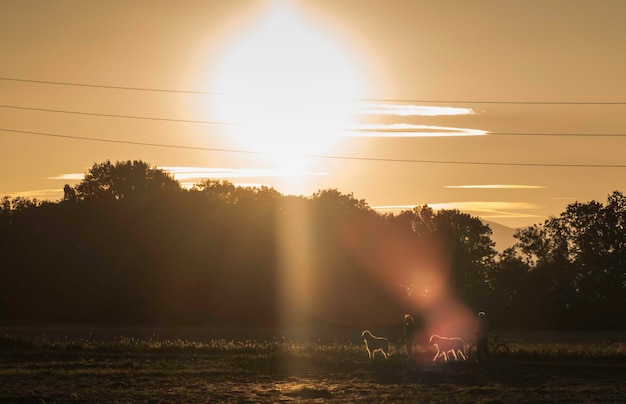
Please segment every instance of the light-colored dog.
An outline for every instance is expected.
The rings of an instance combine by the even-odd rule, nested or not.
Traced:
[[[429,343],[437,348],[437,352],[433,360],[433,362],[437,360],[441,355],[448,362],[448,354],[450,351],[456,360],[460,360],[456,353],[458,353],[463,360],[467,360],[466,350],[464,341],[460,338],[452,338],[444,337],[437,335],[431,335]]]
[[[378,351],[382,353],[387,360],[389,356],[389,342],[387,338],[374,336],[370,331],[364,330],[361,335],[364,340],[366,349],[368,353],[370,359],[374,359],[374,354]]]

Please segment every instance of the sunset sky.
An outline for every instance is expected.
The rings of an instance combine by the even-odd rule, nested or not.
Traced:
[[[268,185],[285,194],[310,195],[320,189],[334,188],[364,200],[374,209],[396,211],[426,204],[435,208],[454,208],[512,227],[529,226],[561,213],[570,202],[604,201],[612,191],[626,191],[626,0],[557,0],[535,1],[491,0],[353,0],[55,1],[0,1],[0,194],[58,200],[65,184],[75,185],[94,163],[139,159],[169,171],[186,186],[205,178],[224,178],[241,185]]]

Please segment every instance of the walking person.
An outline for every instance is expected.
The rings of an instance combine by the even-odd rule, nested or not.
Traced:
[[[404,339],[406,344],[406,348],[409,362],[413,359],[413,350],[415,327],[415,323],[413,317],[407,314],[404,317],[403,328],[404,326]]]
[[[482,311],[478,313],[478,318],[475,324],[475,330],[474,330],[476,341],[477,352],[478,360],[482,362],[483,356],[490,360],[490,355],[488,351],[488,337],[490,324],[486,316],[485,312]]]

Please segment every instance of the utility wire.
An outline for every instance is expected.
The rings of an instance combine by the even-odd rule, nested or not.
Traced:
[[[424,103],[467,104],[476,104],[531,105],[626,105],[626,101],[600,101],[596,102],[576,101],[523,101],[501,100],[430,100],[408,99],[391,99],[369,98],[355,98],[354,101],[377,102],[400,103]],[[225,95],[224,93],[207,91],[195,91],[137,87],[119,86],[76,83],[56,81],[33,80],[4,77],[0,77],[0,80],[19,82],[56,85],[82,87],[124,90],[188,94],[211,95]]]
[[[388,99],[366,98],[359,98],[354,100],[369,102],[405,103],[429,103],[438,104],[442,103],[447,104],[489,104],[512,105],[626,105],[626,102],[620,101],[615,102],[605,101],[590,102],[580,101],[524,101],[502,100],[446,100],[404,99]]]
[[[80,115],[131,119],[160,121],[220,125],[237,125],[233,123],[224,121],[199,120],[177,119],[171,118],[151,117],[131,115],[110,114],[89,112],[41,108],[7,105],[0,105],[0,108],[14,109],[43,112],[59,113]],[[566,137],[626,137],[626,133],[535,133],[513,132],[487,132],[486,135],[510,136],[543,136]],[[354,132],[394,133],[414,133],[418,134],[422,131],[416,130],[378,129],[367,129],[345,129]]]
[[[213,148],[165,144],[144,142],[140,142],[119,140],[98,138],[94,138],[68,135],[56,134],[41,132],[18,130],[4,128],[0,128],[0,131],[37,135],[38,136],[61,138],[67,139],[111,143],[135,145],[178,149],[199,150],[206,151],[225,152],[234,153],[257,154],[273,154],[268,152],[251,151],[241,150],[227,149]]]
[[[626,134],[622,133],[535,133],[513,132],[487,132],[487,135],[508,136],[527,136],[566,137],[626,137]]]
[[[125,115],[111,114],[87,112],[66,110],[49,109],[18,106],[6,105],[0,105],[0,108],[5,108],[25,110],[44,112],[60,113],[104,117],[125,118],[130,119],[149,120],[162,121],[192,123],[209,124],[224,125],[230,125],[230,123],[223,121],[190,120],[184,119],[179,119],[155,117],[149,117],[130,115]]]
[[[546,163],[520,163],[498,162],[486,162],[464,161],[442,160],[404,159],[349,156],[321,155],[303,155],[303,157],[325,159],[386,162],[410,163],[445,164],[469,165],[508,166],[539,167],[591,168],[626,168],[625,164],[568,164]],[[272,155],[272,152],[267,152],[233,149],[228,149],[175,145],[117,140],[109,139],[84,137],[41,132],[18,130],[4,128],[0,128],[0,131],[28,134],[40,136],[89,141],[123,144],[168,148],[220,152],[265,155]]]
[[[0,80],[20,82],[43,84],[61,85],[66,86],[85,87],[94,88],[113,89],[122,90],[145,91],[152,92],[175,93],[189,94],[212,95],[222,95],[224,93],[200,91],[178,90],[166,89],[150,88],[136,87],[118,86],[106,85],[88,84],[64,82],[54,81],[34,80],[0,77]]]

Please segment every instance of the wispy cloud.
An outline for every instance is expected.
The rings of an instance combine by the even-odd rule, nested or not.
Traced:
[[[265,178],[280,177],[307,176],[325,176],[330,174],[325,172],[314,172],[306,171],[298,172],[275,169],[249,169],[227,168],[205,167],[169,166],[157,167],[172,175],[180,184],[184,188],[192,188],[196,183],[205,179]],[[47,178],[53,180],[80,181],[84,179],[84,174],[80,173],[67,173]],[[12,196],[24,196],[41,198],[38,193],[49,191],[52,193],[59,193],[63,190],[44,190],[42,191],[36,191],[12,194]],[[264,185],[256,182],[233,182],[235,185],[245,187]]]
[[[70,173],[66,174],[62,174],[57,176],[49,177],[46,179],[59,180],[80,181],[84,179],[84,174],[82,173]]]
[[[480,136],[488,134],[487,131],[476,129],[452,127],[425,125],[402,123],[396,123],[392,124],[352,124],[347,126],[346,130],[350,132],[349,136],[358,137],[439,137],[462,136]]]
[[[238,187],[242,187],[247,188],[254,187],[259,188],[263,186],[265,186],[268,184],[258,183],[240,182],[235,182],[234,185]]]
[[[362,115],[383,115],[406,116],[447,116],[470,115],[474,115],[475,113],[472,108],[449,107],[413,105],[401,104],[375,103],[368,102],[357,104],[355,112]]]
[[[409,210],[421,205],[417,204],[412,204],[410,205],[382,205],[372,206],[372,209],[384,211],[394,211]]]
[[[295,176],[322,176],[330,174],[323,172],[297,172],[274,169],[250,169],[202,167],[164,166],[159,168],[173,175],[176,180],[180,181],[199,180],[212,178],[217,179],[248,178],[278,177]]]
[[[233,182],[233,185],[237,187],[250,188],[260,188],[264,186],[266,186],[270,187],[272,186],[267,184],[261,183],[239,182]],[[185,189],[189,190],[194,188],[199,183],[195,182],[181,182],[179,181],[180,186]]]
[[[456,209],[460,211],[472,213],[483,218],[529,218],[540,217],[542,216],[530,213],[518,212],[521,211],[540,209],[539,205],[523,202],[507,202],[470,201],[466,202],[452,202],[428,204],[428,206],[435,210],[440,210],[444,209],[449,210]],[[373,209],[384,211],[399,211],[412,209],[420,204],[414,205],[386,205],[374,206]]]
[[[394,123],[354,123],[347,125],[345,129],[351,137],[401,137],[405,138],[412,137],[439,137],[462,136],[478,136],[487,134],[487,131],[477,129],[437,126],[398,122]],[[353,115],[376,117],[376,116],[415,117],[460,116],[471,115],[476,115],[475,111],[471,108],[460,107],[420,105],[391,102],[370,102],[355,103]]]
[[[51,200],[60,198],[63,194],[63,189],[41,189],[39,190],[31,190],[27,191],[15,192],[8,194],[11,198],[17,198],[17,197],[33,199],[33,198],[43,200]]]
[[[433,209],[453,209],[479,211],[491,211],[508,209],[519,210],[526,210],[539,209],[540,206],[532,203],[522,202],[511,202],[489,201],[467,201],[463,202],[453,202],[429,204]]]
[[[448,185],[444,188],[459,189],[540,189],[547,188],[546,186],[534,185],[528,185],[506,184],[484,184],[480,185]]]

